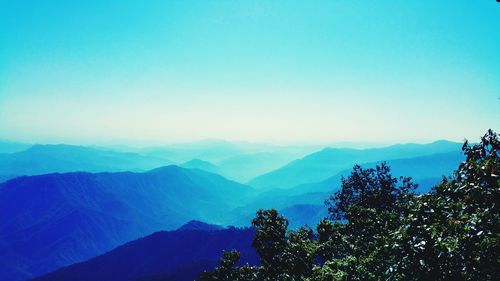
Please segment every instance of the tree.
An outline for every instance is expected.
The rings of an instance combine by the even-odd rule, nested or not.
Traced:
[[[409,178],[393,178],[387,165],[383,164],[373,169],[364,169],[357,164],[349,177],[342,179],[342,188],[326,201],[330,216],[318,223],[316,235],[310,228],[302,228],[296,231],[287,231],[288,221],[275,210],[260,210],[252,223],[256,230],[253,246],[261,258],[261,266],[251,266],[236,267],[237,253],[225,254],[219,267],[213,272],[204,274],[205,280],[306,280],[310,281],[339,280],[500,280],[500,223],[500,142],[497,134],[490,130],[482,138],[480,143],[471,146],[466,141],[462,149],[466,157],[452,177],[444,178],[430,193],[418,195],[414,193],[416,186]]]
[[[409,204],[399,228],[392,234],[391,241],[393,242],[391,256],[394,257],[393,275],[396,279],[415,280],[429,279],[440,280],[500,280],[499,270],[500,266],[498,258],[500,252],[499,243],[500,233],[499,229],[500,215],[499,203],[500,199],[499,177],[500,165],[500,146],[497,134],[489,130],[479,144],[470,146],[466,141],[462,149],[465,153],[466,159],[459,167],[454,176],[450,178],[444,178],[442,182],[434,188],[432,193],[415,198]]]
[[[257,281],[256,268],[245,265],[241,267],[237,267],[236,265],[240,258],[240,254],[235,250],[228,252],[224,251],[218,267],[216,267],[214,271],[209,273],[204,271],[201,275],[201,280],[212,281],[240,281],[255,280]]]

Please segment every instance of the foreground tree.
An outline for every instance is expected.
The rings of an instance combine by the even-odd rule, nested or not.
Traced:
[[[373,169],[365,169],[355,165],[350,176],[342,180],[342,188],[326,201],[330,217],[319,222],[316,235],[310,228],[302,228],[296,231],[287,231],[288,221],[275,210],[260,210],[252,223],[256,230],[253,245],[261,259],[259,266],[236,266],[239,256],[237,252],[225,253],[220,265],[215,271],[202,273],[202,280],[428,280],[500,280],[500,223],[500,210],[498,205],[500,201],[500,146],[497,134],[489,130],[480,143],[472,146],[465,142],[463,149],[466,159],[451,177],[445,178],[428,194],[418,195],[414,192],[416,185],[408,178],[393,178],[387,165],[383,164]]]
[[[390,267],[391,273],[396,279],[413,280],[448,280],[452,279],[461,280],[500,280],[499,272],[500,268],[499,258],[500,254],[499,242],[500,234],[500,190],[499,186],[500,180],[500,146],[498,135],[490,130],[482,139],[480,144],[469,146],[467,142],[462,146],[467,159],[459,167],[454,177],[444,179],[440,184],[436,186],[434,192],[414,198],[407,207],[402,222],[396,231],[390,234],[391,250],[390,255],[395,263]]]

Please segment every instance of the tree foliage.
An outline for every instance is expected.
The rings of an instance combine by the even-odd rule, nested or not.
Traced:
[[[430,193],[419,195],[414,192],[416,187],[410,178],[393,178],[386,163],[369,170],[355,165],[350,176],[342,179],[342,188],[326,201],[330,218],[325,218],[317,225],[316,232],[306,227],[293,231],[288,231],[288,221],[275,210],[260,210],[252,223],[256,231],[252,245],[260,256],[260,266],[236,266],[240,256],[235,251],[224,254],[219,266],[214,271],[202,273],[202,280],[306,280],[310,281],[335,280],[500,280],[499,208],[500,196],[500,143],[497,134],[489,130],[479,144],[471,145],[466,141],[462,149],[467,159],[458,168],[454,175],[443,179]]]

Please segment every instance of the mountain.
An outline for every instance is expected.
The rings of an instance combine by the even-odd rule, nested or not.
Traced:
[[[318,149],[318,146],[284,146],[238,141],[205,140],[195,142],[174,144],[156,147],[150,147],[134,150],[144,155],[151,155],[159,157],[164,157],[176,162],[181,163],[194,159],[202,159],[217,164],[222,161],[229,158],[245,154],[268,153],[279,153],[292,154],[296,155],[294,158],[300,157],[308,154]]]
[[[281,214],[289,220],[289,227],[292,229],[296,229],[304,225],[308,225],[314,228],[319,222],[319,221],[327,216],[327,207],[322,204],[312,205],[314,204],[296,204],[281,210]]]
[[[346,169],[350,169],[355,164],[361,164],[380,161],[415,157],[455,151],[460,151],[461,144],[447,141],[439,141],[428,144],[400,144],[382,148],[362,149],[334,148],[327,148],[297,160],[291,162],[283,167],[269,173],[259,176],[247,183],[251,186],[262,189],[281,188],[290,188],[300,184],[304,184],[318,182],[326,179]]]
[[[21,152],[0,154],[0,175],[11,177],[22,175],[37,175],[58,172],[73,172],[80,171],[93,172],[116,171],[144,171],[170,164],[172,162],[163,158],[149,156],[145,156],[135,153],[119,152],[104,150],[82,146],[64,145],[35,145]]]
[[[195,220],[191,220],[179,228],[178,230],[195,230],[208,231],[221,230],[225,228],[221,226],[214,224],[210,224],[203,222]]]
[[[249,153],[253,153],[267,150],[274,146],[263,144],[258,144],[243,142],[236,142],[217,140],[205,140],[193,142],[182,143],[156,147],[149,147],[138,150],[142,154],[164,157],[172,160],[181,163],[195,159],[202,159],[214,163],[221,161],[224,159],[238,155]]]
[[[445,176],[451,176],[460,163],[465,160],[464,154],[460,151],[453,151],[451,152],[434,154],[406,159],[395,159],[387,161],[387,163],[391,168],[392,174],[395,176],[411,176],[415,182],[419,184],[418,192],[427,192]],[[374,168],[376,164],[381,164],[380,163],[370,163],[362,165],[363,167],[370,168]]]
[[[36,175],[57,172],[73,172],[80,171],[93,172],[116,171],[143,171],[170,164],[183,163],[179,165],[186,168],[195,168],[222,175],[227,178],[243,183],[261,174],[269,172],[280,167],[293,160],[308,154],[317,148],[313,146],[282,146],[242,142],[232,142],[212,140],[196,142],[176,144],[160,147],[137,148],[124,146],[110,146],[106,147],[67,145],[63,144],[55,145],[37,145],[31,146],[26,144],[6,142],[0,142],[0,182],[21,175]]]
[[[14,142],[10,141],[0,140],[0,153],[10,153],[19,152],[27,149],[32,145],[30,144],[22,143],[18,142]]]
[[[107,253],[84,262],[65,267],[43,276],[33,279],[32,281],[123,281],[133,281],[137,280],[148,281],[165,281],[169,280],[182,281],[190,281],[198,278],[201,271],[213,269],[222,255],[222,251],[236,249],[241,253],[241,263],[256,264],[259,260],[251,245],[254,233],[253,229],[242,229],[230,228],[228,229],[211,231],[195,230],[182,230],[158,232],[143,238],[130,242]]]
[[[208,172],[217,174],[221,174],[220,168],[210,162],[199,159],[193,159],[180,165],[181,167],[189,169],[199,169]]]
[[[254,216],[256,211],[261,208],[275,208],[290,215],[287,216],[292,227],[300,226],[304,224],[315,225],[318,221],[325,213],[324,201],[332,194],[341,188],[341,177],[346,177],[352,172],[352,167],[339,172],[334,176],[318,182],[298,185],[291,188],[283,189],[272,189],[261,192],[247,205],[237,208],[231,213],[232,217],[231,224],[242,226],[248,224]],[[395,159],[387,161],[392,173],[394,177],[405,176],[411,176],[415,182],[419,185],[417,192],[427,192],[445,176],[450,176],[464,158],[462,152],[454,151],[455,152],[441,153],[405,159]],[[360,166],[371,169],[382,162],[374,162],[366,163]]]
[[[451,175],[458,166],[464,159],[463,153],[458,151],[451,151],[453,152],[441,153],[410,158],[396,159],[385,161],[390,168],[393,176],[397,177],[404,176],[408,176],[412,177],[413,181],[419,184],[418,192],[427,192],[432,186],[440,181],[442,177]],[[312,192],[330,192],[339,188],[341,184],[341,178],[346,177],[350,174],[352,169],[350,168],[342,171],[334,176],[320,182],[307,184],[299,185],[287,190],[281,192],[294,195]],[[373,168],[377,165],[381,165],[382,161],[361,164],[365,168]]]
[[[20,175],[12,174],[0,174],[0,183],[1,183],[14,178]]]
[[[182,164],[187,168],[168,166],[144,172],[117,172],[95,173],[81,172],[59,173],[19,177],[0,184],[0,262],[0,280],[15,281],[37,276],[63,266],[91,258],[126,242],[159,230],[174,230],[189,221],[184,230],[204,230],[217,231],[218,225],[248,226],[259,208],[276,208],[288,216],[292,229],[304,224],[315,225],[327,212],[322,202],[340,187],[341,177],[349,174],[354,162],[366,167],[372,167],[386,159],[395,176],[411,176],[422,185],[420,191],[425,192],[444,175],[449,175],[463,158],[457,143],[441,141],[425,145],[411,144],[372,149],[326,149],[292,162],[284,167],[262,177],[266,181],[258,191],[203,170],[216,169],[223,175],[222,167],[232,164],[239,169],[249,169],[258,162],[276,157],[266,152],[259,152],[236,155],[223,159],[215,165],[210,162],[196,159]],[[5,163],[20,167],[17,172],[28,173],[32,171],[42,172],[54,169],[68,170],[79,169],[123,169],[144,167],[161,158],[133,153],[114,152],[94,148],[59,145],[35,146],[25,151],[0,155],[0,172]],[[173,278],[184,275],[185,270],[204,267],[206,262],[200,259],[163,273],[145,278]],[[271,188],[279,185],[285,188]]]
[[[225,177],[241,182],[247,182],[257,176],[274,170],[283,166],[298,157],[302,157],[305,155],[300,151],[274,151],[272,152],[263,152],[243,154],[227,158],[217,163],[217,165],[220,169]]]
[[[0,263],[5,270],[0,270],[0,280],[10,281],[21,280],[48,272],[57,268],[87,259],[110,250],[114,247],[131,240],[159,230],[175,229],[184,223],[194,219],[211,223],[224,224],[228,211],[244,204],[253,191],[249,187],[227,180],[222,177],[199,170],[191,170],[173,166],[168,166],[143,173],[122,172],[114,173],[69,173],[19,177],[0,184]]]
[[[199,169],[213,173],[219,174],[227,178],[241,183],[246,182],[259,175],[271,171],[280,167],[302,155],[297,153],[281,151],[279,152],[262,152],[236,155],[222,160],[214,164],[210,162],[199,159],[193,159],[180,165],[181,167],[193,169]]]

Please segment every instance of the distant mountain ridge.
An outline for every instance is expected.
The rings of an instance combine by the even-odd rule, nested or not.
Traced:
[[[22,151],[27,149],[33,145],[25,143],[11,141],[1,140],[0,141],[0,153],[13,153]]]
[[[322,147],[317,145],[307,146],[297,146],[299,145],[286,146],[240,141],[208,140],[174,144],[154,147],[148,147],[140,149],[136,149],[135,152],[145,155],[151,155],[159,157],[164,157],[178,163],[183,163],[195,159],[201,159],[212,163],[217,164],[224,160],[242,155],[249,155],[263,153],[273,153],[281,155],[292,155],[292,159],[311,153]]]
[[[216,164],[222,172],[225,177],[244,183],[260,175],[274,170],[283,166],[298,157],[304,156],[304,154],[297,152],[274,152],[263,152],[244,154],[233,156],[216,163]]]
[[[235,214],[233,224],[238,225],[250,220],[258,208],[275,208],[282,211],[287,210],[292,226],[297,226],[303,224],[317,223],[319,215],[326,210],[323,205],[325,200],[332,194],[340,189],[341,185],[341,178],[349,175],[352,171],[352,167],[340,172],[324,180],[317,182],[298,185],[290,188],[265,190],[261,191],[248,205],[238,208]],[[396,159],[385,161],[389,166],[393,175],[397,177],[402,176],[411,176],[414,182],[419,184],[418,192],[428,192],[432,186],[438,183],[442,177],[451,175],[464,158],[463,153],[456,151],[451,152],[435,154],[411,158]],[[365,168],[372,168],[383,162],[379,161],[362,164],[361,166]],[[301,215],[305,212],[304,208],[307,208],[312,215]],[[316,206],[313,212],[311,206]]]
[[[429,144],[400,144],[381,148],[361,149],[335,148],[326,148],[318,152],[308,155],[304,158],[293,161],[281,168],[266,174],[259,176],[248,182],[248,185],[258,188],[266,189],[279,188],[289,188],[301,184],[305,184],[317,182],[324,180],[346,169],[350,169],[355,164],[361,164],[380,161],[386,161],[395,159],[410,158],[447,152],[460,151],[462,144],[446,141],[437,141]]]
[[[173,163],[167,159],[150,156],[144,156],[136,153],[126,152],[119,152],[99,149],[83,146],[65,145],[61,144],[59,145],[35,145],[23,151],[12,153],[4,153],[0,154],[0,175],[4,175],[4,178],[12,178],[16,176],[27,175],[38,175],[59,172],[103,172],[126,171],[144,171]]]
[[[199,169],[207,172],[219,174],[223,175],[222,174],[219,167],[210,162],[199,159],[193,159],[180,165],[181,167],[191,169]]]
[[[243,154],[230,157],[218,162],[214,163],[196,158],[181,164],[180,165],[181,167],[193,169],[198,169],[213,173],[219,174],[229,179],[237,181],[241,183],[249,180],[263,173],[271,171],[284,165],[293,160],[295,154],[291,154],[275,152],[258,152],[260,153]]]
[[[203,141],[159,147],[135,148],[131,147],[115,146],[106,147],[59,144],[38,144],[32,145],[10,142],[0,142],[0,182],[22,175],[37,175],[58,172],[79,172],[134,171],[139,172],[171,164],[176,164],[188,168],[195,168],[222,175],[230,179],[240,182],[245,182],[254,177],[273,170],[296,158],[301,157],[315,150],[316,146],[280,146],[239,142],[213,141]]]
[[[414,182],[420,182],[426,186],[419,186],[419,192],[427,192],[432,184],[439,182],[442,177],[451,175],[459,164],[464,160],[464,154],[458,151],[451,151],[453,152],[439,153],[411,158],[391,159],[393,160],[371,162],[360,164],[365,168],[372,168],[384,162],[391,168],[391,172],[395,177],[406,176],[411,176]],[[329,192],[340,187],[341,182],[341,178],[349,175],[352,169],[348,168],[331,177],[319,182],[298,185],[292,188],[287,190],[288,194],[301,194],[305,192]]]

